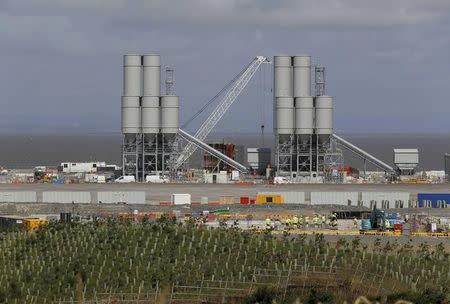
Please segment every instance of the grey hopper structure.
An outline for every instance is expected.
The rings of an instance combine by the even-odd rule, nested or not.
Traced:
[[[179,100],[178,96],[171,95],[169,96],[161,96],[161,133],[166,134],[174,134],[178,133],[179,123]]]
[[[319,142],[324,142],[328,140],[331,134],[333,134],[333,100],[331,96],[317,96],[315,99],[316,134],[318,135]]]

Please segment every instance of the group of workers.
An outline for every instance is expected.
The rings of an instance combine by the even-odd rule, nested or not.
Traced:
[[[317,228],[324,228],[329,227],[333,228],[337,226],[337,213],[333,213],[328,216],[328,220],[325,215],[314,214],[311,218],[310,216],[295,215],[291,217],[286,217],[271,219],[273,218],[267,217],[265,220],[266,229],[270,229],[275,227],[277,223],[281,224],[287,229]]]

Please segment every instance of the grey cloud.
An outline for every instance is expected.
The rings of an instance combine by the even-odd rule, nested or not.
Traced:
[[[308,53],[327,67],[327,92],[336,98],[336,129],[341,130],[416,130],[422,128],[433,131],[447,125],[449,107],[446,103],[449,74],[446,67],[450,64],[449,21],[450,1],[446,0],[355,0],[351,1],[333,0],[298,1],[294,0],[221,0],[135,0],[10,0],[0,2],[0,40],[2,44],[0,51],[0,130],[19,128],[37,129],[41,126],[65,131],[72,126],[82,131],[109,130],[119,132],[121,83],[121,56],[127,52],[160,52],[165,64],[174,65],[176,70],[176,92],[181,96],[182,114],[181,120],[185,121],[256,55],[272,56],[277,53]],[[226,131],[240,130],[258,132],[259,117],[264,114],[266,118],[266,131],[271,129],[270,83],[266,84],[266,95],[263,99],[260,94],[261,85],[258,74],[218,127]],[[429,117],[426,124],[419,124],[423,116]],[[189,127],[194,130],[198,121]]]
[[[9,1],[8,10],[16,14],[39,13],[48,15],[64,13],[89,17],[102,18],[125,18],[134,19],[141,18],[146,19],[149,23],[158,22],[182,21],[191,24],[229,24],[233,23],[257,25],[295,26],[303,25],[318,26],[326,25],[345,26],[369,26],[404,25],[417,24],[439,20],[448,16],[450,9],[450,3],[445,0],[400,0],[396,1],[386,0],[317,0],[313,1],[305,0],[263,0],[259,1],[251,0],[139,0],[132,1],[120,0],[43,0],[37,1],[16,0]]]

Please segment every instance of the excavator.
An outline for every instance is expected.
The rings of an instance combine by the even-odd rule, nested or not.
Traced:
[[[380,231],[385,231],[387,230],[386,223],[386,212],[385,210],[377,209],[375,206],[369,216],[369,219],[363,219],[361,227],[362,232],[363,231],[371,231],[369,230],[375,231],[373,230]],[[370,226],[368,225],[370,220]]]

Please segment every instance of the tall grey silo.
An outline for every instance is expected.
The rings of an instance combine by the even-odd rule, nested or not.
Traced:
[[[133,175],[138,178],[139,162],[139,150],[140,144],[141,122],[140,97],[142,93],[142,73],[141,56],[134,54],[128,54],[123,56],[123,94],[121,104],[121,120],[122,132],[124,135],[122,150],[123,162],[123,175]]]
[[[176,159],[176,155],[177,151],[176,142],[179,126],[179,97],[174,95],[167,95],[165,96],[161,96],[160,103],[161,101],[161,121],[162,145],[162,171],[166,172],[170,170],[170,166],[169,162],[171,158]]]
[[[292,56],[279,55],[281,56],[274,56],[274,117],[274,128],[276,152],[275,155],[277,174],[280,175],[291,175],[292,171],[292,165],[293,159],[292,155],[293,151],[294,123],[294,109],[293,86],[293,77]]]
[[[315,99],[315,115],[316,119],[315,127],[316,133],[318,136],[318,143],[321,144],[328,142],[333,132],[333,98],[330,96],[317,96]]]
[[[125,136],[127,138],[133,137],[141,131],[140,103],[140,99],[142,87],[141,85],[142,81],[141,76],[142,71],[141,62],[141,56],[132,54],[124,56],[123,92],[122,101],[122,132]]]
[[[296,143],[295,156],[296,170],[298,174],[310,174],[312,169],[313,149],[314,119],[314,105],[313,98],[311,95],[311,57],[306,55],[298,55],[293,57],[293,79],[294,85],[293,89],[295,101],[295,123]]]
[[[146,175],[151,175],[156,174],[159,169],[159,159],[158,155],[159,145],[159,136],[161,125],[160,89],[161,75],[161,60],[159,54],[146,54],[142,56],[143,70],[143,94],[141,103],[143,147],[143,154],[142,159],[143,163],[142,178],[144,181]]]

